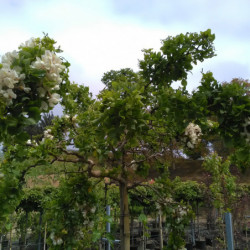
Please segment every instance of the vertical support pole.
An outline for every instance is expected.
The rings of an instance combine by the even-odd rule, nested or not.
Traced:
[[[106,232],[109,233],[111,232],[110,227],[110,222],[107,222],[106,225]],[[107,216],[110,216],[110,205],[107,205],[106,208],[106,212]],[[111,248],[110,247],[110,243],[107,239],[106,246],[106,250],[110,250]]]
[[[234,250],[233,234],[232,221],[232,217],[231,213],[225,213],[225,217],[226,229],[226,234],[227,246],[227,250]]]
[[[191,241],[193,246],[195,246],[195,228],[193,217],[191,220],[191,226],[190,224],[191,228]]]
[[[43,250],[46,250],[46,243],[47,229],[47,222],[45,223],[44,236],[44,243]]]

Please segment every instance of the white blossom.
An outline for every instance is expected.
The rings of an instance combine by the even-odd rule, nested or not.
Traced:
[[[83,217],[86,217],[87,214],[86,211],[83,211],[82,213]]]
[[[188,147],[192,149],[194,148],[194,146],[190,141],[187,143],[187,147]]]
[[[46,139],[50,139],[51,141],[54,137],[55,136],[51,135],[51,129],[48,129],[44,131],[44,138]]]
[[[7,89],[5,94],[4,95],[5,98],[8,99],[16,99],[17,95],[14,93],[12,89]]]
[[[0,69],[0,89],[9,88],[14,88],[15,84],[18,83],[19,79],[18,75],[16,71],[6,66]]]
[[[57,83],[57,86],[56,84],[52,90],[59,90],[60,88],[60,87]]]
[[[91,228],[95,227],[94,226],[94,221],[92,221],[87,225]]]
[[[14,60],[18,58],[18,54],[17,51],[13,50],[15,51],[5,53],[2,57],[1,60],[4,68],[5,67],[7,66],[8,68],[14,61]]]
[[[182,208],[179,212],[180,216],[183,216],[187,214],[187,213],[188,212],[183,209]]]
[[[191,149],[195,148],[193,147],[200,142],[200,138],[199,138],[202,134],[201,128],[197,125],[193,123],[188,123],[190,124],[186,127],[185,132],[185,136],[187,136],[189,140],[187,143],[187,147],[191,148]]]
[[[37,142],[35,140],[31,141],[29,138],[26,143],[26,145],[31,146],[38,146]]]
[[[32,143],[30,139],[28,139],[26,143],[28,145],[32,145]]]
[[[214,124],[211,120],[207,120],[207,125],[212,128],[213,126],[214,128]]]
[[[39,95],[39,97],[45,97],[47,91],[42,87],[38,87],[40,88],[37,88],[37,91]]]
[[[49,81],[55,82],[55,86],[60,83],[61,83],[62,79],[61,80],[60,74],[65,68],[66,67],[62,64],[62,60],[54,53],[48,50],[46,50],[44,55],[41,56],[41,58],[37,57],[36,59],[37,60],[32,63],[32,67],[34,68],[46,70],[46,76]]]
[[[92,207],[94,208],[91,208],[90,212],[93,213],[97,212],[96,211],[96,207]]]
[[[245,123],[243,125],[243,132],[241,134],[242,137],[245,137],[246,143],[249,143],[250,141],[250,132],[248,131],[248,127],[250,127],[250,117],[249,117],[245,119]]]
[[[32,89],[28,87],[24,87],[23,89],[25,93],[29,93],[31,90]]]
[[[35,47],[36,45],[36,43],[35,38],[30,38],[30,39],[26,41],[20,45],[21,48],[26,47]]]
[[[53,243],[53,245],[60,245],[64,242],[63,241],[60,237],[56,237],[53,231],[50,236],[51,239]]]
[[[68,119],[70,118],[70,116],[66,114],[66,115],[63,116],[63,118]]]
[[[72,122],[76,122],[77,118],[76,114],[75,116],[72,117]]]
[[[40,109],[43,110],[47,111],[48,109],[48,105],[44,100],[43,102],[42,100]]]
[[[13,89],[17,87],[20,89],[24,90],[26,93],[30,91],[30,88],[25,87],[22,89],[22,82],[25,78],[25,74],[21,73],[21,68],[17,66],[18,67],[11,68],[12,65],[15,59],[18,58],[18,53],[15,51],[11,52],[9,52],[3,55],[1,59],[2,67],[0,70],[0,96],[5,99],[7,106],[11,105],[13,103],[12,100],[17,98],[17,96],[14,92]]]
[[[60,100],[60,95],[56,93],[53,93],[49,99],[48,100],[48,101],[50,107],[54,107]]]

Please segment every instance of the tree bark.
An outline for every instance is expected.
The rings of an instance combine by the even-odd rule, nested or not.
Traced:
[[[163,250],[163,236],[162,221],[162,213],[160,209],[159,214],[159,232],[160,246],[160,250]]]
[[[121,250],[130,250],[130,232],[129,213],[128,200],[128,196],[127,183],[122,183],[121,181],[120,186],[120,230]]]

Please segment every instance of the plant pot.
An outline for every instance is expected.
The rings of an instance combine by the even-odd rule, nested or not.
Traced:
[[[186,249],[189,250],[193,250],[193,244],[191,243],[187,243],[185,246]]]
[[[206,241],[202,240],[198,241],[196,241],[196,243],[195,247],[199,249],[205,250],[206,248]]]
[[[208,238],[206,238],[206,245],[212,246],[212,239]]]

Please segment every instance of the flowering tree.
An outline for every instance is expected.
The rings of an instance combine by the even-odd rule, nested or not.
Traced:
[[[10,146],[1,167],[8,178],[21,187],[26,175],[32,168],[56,162],[67,162],[76,166],[73,172],[84,177],[102,179],[107,177],[120,187],[120,221],[121,249],[130,249],[129,212],[129,190],[142,184],[147,177],[150,168],[165,170],[169,163],[168,156],[172,146],[189,154],[202,147],[206,147],[207,143],[213,135],[218,135],[232,148],[235,161],[244,161],[245,165],[249,164],[249,157],[244,157],[246,152],[249,156],[248,127],[248,122],[250,115],[250,102],[245,87],[235,82],[224,85],[219,84],[210,72],[203,74],[200,87],[191,94],[186,91],[187,76],[197,62],[215,56],[213,42],[216,37],[208,30],[204,32],[183,34],[163,40],[160,53],[152,50],[144,50],[144,59],[139,62],[140,72],[134,72],[130,69],[107,72],[102,79],[106,87],[98,96],[97,99],[93,99],[87,88],[67,81],[67,68],[70,64],[62,62],[54,53],[60,51],[54,48],[54,41],[46,37],[42,39],[36,39],[21,47],[16,56],[12,56],[9,72],[15,71],[17,78],[11,78],[13,85],[3,84],[1,135],[2,139],[11,138],[19,139],[20,143],[25,143],[25,135],[16,130],[39,120],[41,112],[51,109],[58,102],[60,94],[65,116],[53,120],[55,124],[45,131],[44,140],[37,145],[29,142],[30,147],[24,147],[20,145]],[[174,81],[181,81],[182,87],[175,89],[171,86]],[[0,182],[2,189],[7,187],[7,182]],[[1,202],[6,204],[7,194]],[[9,67],[3,65],[2,69]],[[20,190],[16,187],[18,195]],[[16,67],[21,64],[21,69]],[[13,202],[13,208],[17,203]]]
[[[70,65],[57,56],[56,53],[60,52],[60,48],[54,48],[55,42],[46,35],[41,39],[31,39],[23,44],[20,45],[18,51],[9,52],[2,56],[0,66],[0,124],[0,136],[1,140],[8,140],[15,135],[15,139],[20,139],[22,142],[27,136],[23,131],[23,127],[37,123],[40,119],[40,114],[43,112],[47,112],[52,109],[60,101],[60,94],[62,86],[68,80],[67,68]]]

